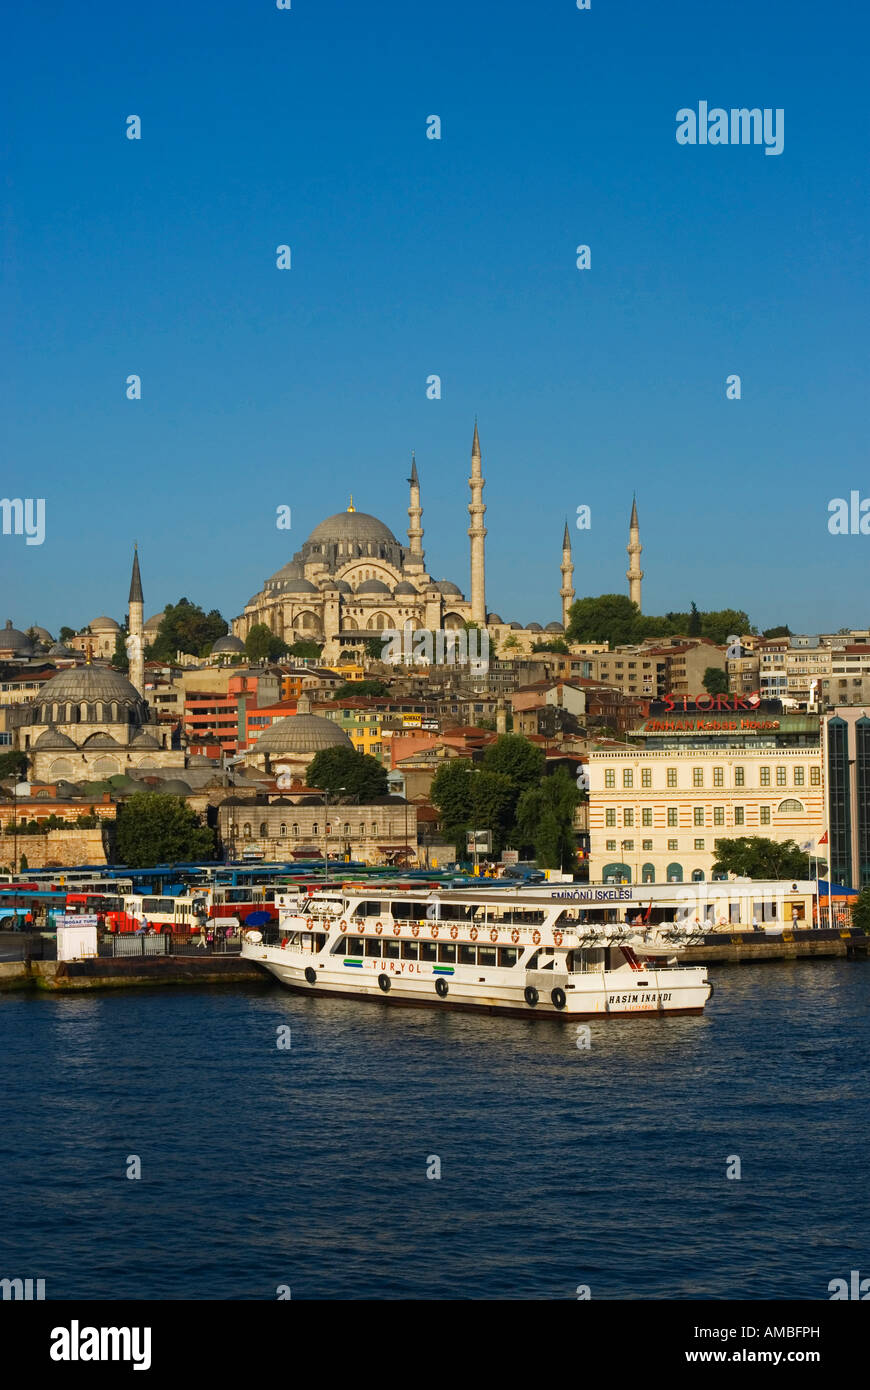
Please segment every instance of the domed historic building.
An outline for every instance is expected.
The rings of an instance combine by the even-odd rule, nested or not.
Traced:
[[[184,753],[171,747],[171,728],[159,723],[139,691],[120,672],[88,664],[64,670],[47,681],[34,702],[9,710],[17,747],[29,755],[31,780],[47,782],[97,780],[123,773],[134,767],[184,767]]]
[[[328,718],[311,714],[309,698],[303,696],[297,701],[297,714],[274,722],[264,730],[246,756],[247,763],[273,775],[287,773],[304,779],[306,769],[318,752],[331,747],[344,747],[353,750],[352,742],[346,733],[333,721]]]
[[[325,658],[334,659],[342,649],[353,649],[387,628],[401,628],[409,620],[415,628],[459,629],[468,621],[485,624],[484,571],[483,481],[478,433],[475,424],[470,484],[471,598],[467,600],[458,584],[433,577],[427,570],[424,552],[419,478],[414,458],[411,465],[408,544],[402,545],[385,523],[353,506],[319,523],[290,562],[270,577],[233,623],[234,635],[244,640],[253,625],[263,623],[288,643],[307,637],[325,643]]]

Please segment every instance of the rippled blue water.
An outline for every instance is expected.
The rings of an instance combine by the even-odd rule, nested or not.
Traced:
[[[48,1298],[274,1299],[282,1283],[298,1298],[573,1298],[580,1283],[602,1298],[823,1298],[830,1280],[857,1268],[870,1277],[870,1219],[863,1196],[870,1086],[870,965],[845,961],[711,969],[717,992],[705,1016],[593,1023],[591,1050],[579,1051],[573,1026],[295,996],[277,987],[108,992],[74,997],[17,994],[0,997],[4,1081],[0,1276],[46,1278]],[[141,1156],[142,1179],[126,1178],[127,1157]],[[725,1179],[730,1155],[741,1158],[742,1180]],[[292,1047],[278,1050],[276,1029],[290,1024]],[[441,1180],[426,1178],[429,1156],[441,1158]]]

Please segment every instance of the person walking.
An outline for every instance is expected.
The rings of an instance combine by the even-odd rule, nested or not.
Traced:
[[[198,946],[207,951],[207,943],[205,922],[202,922],[200,926],[200,932]]]

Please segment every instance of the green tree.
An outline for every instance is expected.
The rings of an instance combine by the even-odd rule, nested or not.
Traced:
[[[286,654],[288,649],[286,643],[280,638],[275,635],[267,625],[260,623],[252,626],[245,640],[245,648],[247,656],[251,662],[274,661]]]
[[[702,632],[702,621],[701,616],[694,601],[692,601],[687,630],[687,636],[700,636]]]
[[[517,832],[523,844],[533,847],[536,861],[540,868],[555,868],[570,872],[576,865],[576,843],[574,831],[574,813],[581,796],[574,779],[563,767],[551,775],[544,777],[539,785],[526,788],[519,800],[516,817]]]
[[[559,637],[544,641],[533,643],[532,648],[532,652],[546,651],[565,654],[569,653],[569,646],[563,638]]]
[[[345,794],[358,797],[363,802],[386,794],[388,789],[387,773],[381,763],[370,755],[364,754],[346,746],[332,746],[319,751],[307,768],[306,779],[308,786],[324,790],[331,794]]]
[[[728,677],[725,671],[712,666],[705,669],[702,684],[709,695],[727,694],[729,687]]]
[[[381,637],[373,637],[366,640],[364,644],[364,653],[372,660],[381,660],[383,655],[385,639]]]
[[[493,834],[493,853],[498,854],[504,846],[513,824],[518,791],[510,778],[501,773],[488,771],[484,769],[475,769],[470,780],[470,829],[490,829]]]
[[[625,595],[617,594],[606,594],[577,600],[569,609],[569,623],[566,635],[569,642],[623,644],[635,641],[640,613],[638,606]]]
[[[137,792],[118,807],[116,832],[116,850],[118,861],[133,868],[148,867],[160,863],[208,860],[215,856],[215,841],[213,831],[202,824],[200,817],[189,807],[183,798],[169,794]]]
[[[202,608],[192,603],[186,598],[181,598],[176,605],[167,605],[155,640],[147,653],[153,660],[171,662],[179,651],[198,656],[206,655],[216,641],[227,633],[228,625],[217,610],[211,610],[207,615]]]
[[[62,643],[66,643],[68,640],[76,635],[76,629],[67,626],[63,626],[60,628],[58,640]]]
[[[376,680],[364,680],[362,681],[353,681],[344,683],[336,689],[333,695],[333,700],[341,700],[355,697],[359,695],[366,696],[387,696],[390,692],[390,687],[382,681]]]
[[[28,766],[28,760],[25,753],[18,751],[11,751],[0,755],[0,778],[13,777],[20,780],[25,776]]]
[[[870,885],[862,889],[853,903],[851,919],[851,925],[855,928],[870,934]]]
[[[763,636],[767,639],[782,637],[790,637],[792,634],[788,625],[779,625],[770,628],[763,631]]]
[[[726,645],[729,636],[750,633],[752,628],[748,615],[741,610],[724,609],[701,613],[701,635],[718,645]]]
[[[324,647],[313,640],[307,639],[298,639],[287,648],[287,654],[298,658],[311,659],[315,659],[319,658]]]
[[[519,792],[539,781],[545,769],[545,756],[542,750],[523,736],[516,734],[503,734],[488,746],[483,756],[481,766],[487,771],[506,775]]]
[[[445,830],[449,837],[454,838],[469,828],[472,814],[472,781],[474,774],[472,763],[468,759],[456,758],[442,763],[433,779],[430,790],[430,801],[439,809]]]
[[[125,640],[127,633],[126,629],[122,627],[116,635],[115,646],[114,652],[112,657],[111,664],[114,668],[126,674],[129,669],[129,660]]]
[[[778,842],[766,837],[751,836],[735,838],[722,838],[715,841],[716,860],[713,866],[713,873],[730,873],[740,877],[762,880],[799,879],[806,877],[808,870],[808,857],[793,840]],[[824,871],[823,861],[819,861],[819,873]]]

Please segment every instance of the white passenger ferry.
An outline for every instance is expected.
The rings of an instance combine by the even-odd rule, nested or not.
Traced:
[[[629,923],[590,922],[577,906],[528,893],[471,891],[389,892],[370,883],[357,889],[327,890],[302,899],[278,892],[278,928],[247,932],[242,955],[263,965],[288,987],[310,993],[381,997],[392,1002],[528,1015],[562,1015],[573,1019],[655,1013],[700,1014],[712,992],[705,967],[680,967],[676,960],[686,933],[649,934]]]

